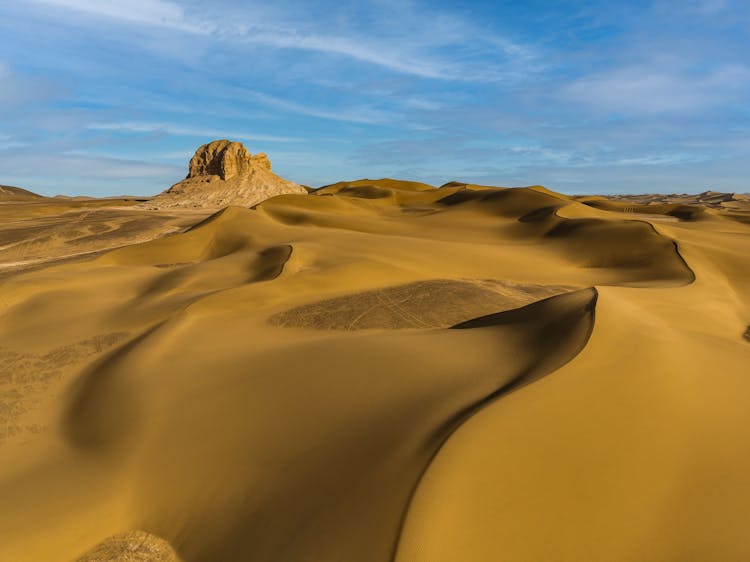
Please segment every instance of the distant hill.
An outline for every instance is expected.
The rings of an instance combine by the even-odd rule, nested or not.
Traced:
[[[634,194],[608,195],[604,197],[611,202],[615,202],[619,205],[623,205],[627,208],[634,209],[633,205],[647,207],[646,211],[641,210],[640,212],[647,212],[649,208],[653,209],[666,206],[678,206],[685,209],[689,207],[706,208],[725,211],[750,213],[750,195],[738,193],[728,193],[713,191],[706,191],[698,194]],[[585,202],[592,206],[602,206],[602,202]]]
[[[0,202],[17,202],[40,200],[45,199],[45,197],[24,189],[18,187],[10,186],[0,185]]]

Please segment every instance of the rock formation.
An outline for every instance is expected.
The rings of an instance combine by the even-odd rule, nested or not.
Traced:
[[[223,180],[239,175],[251,173],[251,155],[241,143],[224,140],[219,140],[201,146],[190,161],[188,178],[211,175],[217,175]]]
[[[242,143],[225,140],[217,140],[199,147],[190,162],[187,177],[153,199],[147,205],[152,208],[172,208],[177,207],[200,208],[222,208],[230,205],[243,206],[252,206],[268,198],[289,193],[305,194],[308,192],[301,186],[273,174],[268,156],[262,153],[251,155]]]

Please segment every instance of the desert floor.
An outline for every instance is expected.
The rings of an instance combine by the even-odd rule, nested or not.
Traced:
[[[505,189],[451,183],[441,189],[389,179],[335,184],[308,195],[282,195],[250,209],[152,211],[132,199],[84,200],[19,197],[0,203],[0,562],[181,560],[185,562],[275,561],[374,562],[746,561],[750,555],[750,208],[679,200],[637,201],[559,195],[540,187]]]

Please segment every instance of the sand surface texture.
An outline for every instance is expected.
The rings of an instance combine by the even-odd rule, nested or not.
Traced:
[[[213,214],[180,209],[150,210],[128,200],[76,201],[28,197],[14,190],[0,208],[0,562],[99,561],[267,562],[750,561],[750,442],[750,222],[743,203],[711,206],[695,201],[653,203],[561,195],[539,187],[507,189],[452,183],[440,188],[392,180],[337,183],[307,195],[280,195],[250,208],[230,207]]]

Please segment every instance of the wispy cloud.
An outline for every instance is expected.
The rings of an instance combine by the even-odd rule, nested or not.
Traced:
[[[182,169],[172,165],[154,164],[153,162],[84,154],[73,152],[67,152],[57,157],[50,158],[49,162],[56,166],[58,173],[69,173],[74,169],[76,174],[85,177],[104,179],[151,179],[180,174]]]
[[[243,94],[265,105],[289,112],[323,119],[366,124],[376,124],[388,122],[396,118],[393,113],[369,107],[350,108],[333,111],[329,111],[275,97],[264,93],[244,90]]]
[[[100,187],[102,183],[139,193],[154,193],[163,189],[184,175],[184,167],[140,160],[83,154],[74,151],[54,154],[38,154],[16,149],[12,158],[5,158],[0,161],[0,176],[4,177],[3,182],[14,182],[18,185],[52,194],[67,190],[71,190],[79,193]],[[71,178],[76,178],[75,186],[71,186],[66,182]],[[48,170],[53,170],[55,174],[48,174]]]
[[[179,4],[166,0],[130,0],[126,3],[120,2],[104,2],[97,0],[29,0],[35,3],[71,11],[91,16],[135,24],[163,27],[194,33],[209,33],[213,30],[211,26],[190,21],[186,18],[184,10]]]
[[[7,110],[14,110],[19,107],[31,105],[47,98],[58,91],[57,86],[50,80],[43,78],[31,78],[18,73],[9,63],[0,58],[0,111]]]
[[[388,36],[377,42],[366,36],[311,31],[287,22],[270,22],[244,18],[238,21],[218,20],[204,14],[191,14],[178,4],[167,0],[135,0],[126,5],[95,0],[30,0],[35,4],[48,6],[122,24],[133,24],[158,27],[225,40],[242,42],[262,46],[341,56],[396,72],[431,79],[467,81],[496,81],[517,74],[517,69],[505,69],[501,63],[516,59],[527,64],[527,72],[532,69],[528,64],[533,55],[528,47],[488,33],[455,17],[444,16],[440,18],[436,10],[408,14],[412,19],[426,21],[430,20],[432,28],[429,34],[416,35],[408,41],[392,41]],[[478,50],[495,59],[494,64],[469,64],[465,54]],[[434,52],[447,47],[463,53],[460,62]],[[400,22],[388,19],[389,26],[398,26]],[[463,40],[470,35],[471,43]]]
[[[298,137],[292,137],[258,134],[234,131],[186,127],[172,124],[131,121],[129,122],[110,122],[92,123],[87,126],[89,130],[141,133],[161,133],[174,136],[209,138],[225,138],[269,142],[299,142],[305,140]]]
[[[565,99],[584,104],[595,110],[626,114],[646,114],[687,112],[714,107],[746,89],[750,81],[750,70],[742,65],[727,65],[705,72],[691,72],[687,70],[662,67],[634,66],[607,71],[583,77],[566,86],[562,92]]]
[[[6,134],[0,133],[0,150],[6,150],[26,146],[26,143],[14,140],[12,136]]]
[[[747,42],[750,8],[744,0],[643,0],[635,10],[616,0],[549,2],[457,2],[421,0],[362,0],[348,4],[330,0],[287,0],[275,3],[258,0],[133,0],[127,3],[96,0],[29,0],[3,4],[0,33],[5,39],[0,67],[1,181],[37,187],[22,180],[65,182],[74,191],[87,184],[92,192],[155,191],[183,173],[184,163],[196,146],[213,138],[231,137],[258,151],[265,142],[276,170],[302,183],[328,183],[344,177],[404,174],[415,179],[473,177],[480,181],[512,184],[545,182],[575,188],[576,180],[597,190],[609,176],[623,187],[642,178],[707,186],[716,175],[739,182],[748,177],[750,111],[750,47]]]

